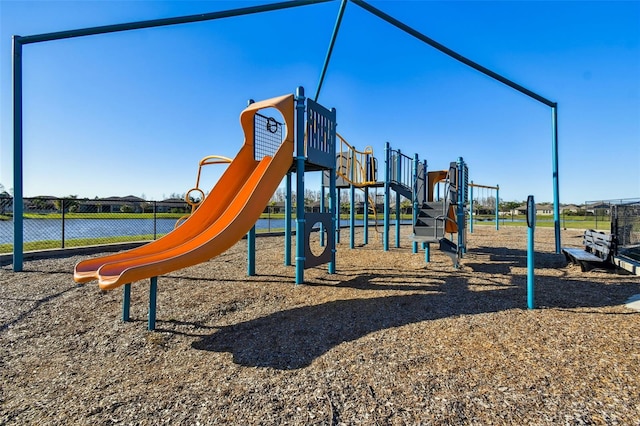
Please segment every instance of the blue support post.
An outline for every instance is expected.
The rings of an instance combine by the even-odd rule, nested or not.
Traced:
[[[535,309],[535,267],[534,234],[536,222],[536,209],[533,195],[529,195],[527,201],[527,219],[528,233],[527,256],[527,305],[528,309]]]
[[[426,242],[423,247],[424,247],[425,253],[425,263],[429,263],[430,261],[430,243]]]
[[[296,284],[300,284],[304,282],[305,248],[305,223],[304,200],[305,150],[304,151],[305,115],[305,102],[304,89],[299,86],[296,91],[295,102],[296,100],[296,176],[296,260]]]
[[[366,245],[368,244],[368,225],[369,221],[368,217],[369,201],[369,188],[365,186],[364,191],[364,201],[363,224],[363,244]]]
[[[329,205],[331,217],[331,224],[329,232],[334,233],[336,232],[336,228],[337,220],[336,213],[338,205],[339,200],[336,199],[336,169],[330,169],[330,178],[329,180],[330,184],[329,188],[330,196],[330,203]],[[331,248],[331,260],[329,264],[328,269],[329,274],[334,274],[336,270],[336,243],[337,239],[333,239],[333,244]],[[333,108],[332,111],[336,111]]]
[[[418,192],[417,194],[418,189],[417,185],[418,179],[418,166],[419,162],[418,155],[417,152],[414,156],[413,167],[413,180],[412,191],[413,201],[412,218],[414,225],[417,219],[418,205]],[[413,240],[412,247],[412,253],[418,253],[418,242]]]
[[[470,233],[473,233],[473,216],[474,212],[473,191],[473,181],[471,181],[470,190],[470,198],[469,223],[469,227]]]
[[[247,236],[247,272],[248,276],[256,276],[255,267],[255,261],[256,239],[256,229],[255,224],[248,233]]]
[[[400,193],[396,191],[396,202],[395,208],[396,212],[395,217],[395,247],[398,248],[400,247],[400,201],[401,197]],[[397,152],[396,179],[397,183],[402,183],[402,171],[401,152],[398,148]]]
[[[340,192],[340,188],[336,188],[337,196],[336,194],[337,202],[337,206],[335,214],[336,228],[336,234],[335,236],[336,244],[340,243],[340,239],[341,227],[340,229],[341,219]]]
[[[458,176],[457,178],[458,188],[457,195],[458,193],[457,208],[458,243],[458,247],[461,254],[465,252],[464,237],[463,233],[465,223],[464,210],[464,184],[465,180],[464,165],[464,161],[462,157],[459,157],[457,161]]]
[[[384,224],[383,226],[384,230],[383,235],[383,251],[389,251],[389,232],[390,196],[390,166],[390,146],[389,142],[385,142],[385,167],[384,190],[384,211],[383,220]]]
[[[355,186],[353,182],[355,182],[355,172],[356,166],[355,159],[355,152],[352,156],[350,163],[350,175],[351,179],[350,190],[350,222],[349,220],[350,227],[350,247],[352,250],[355,246]]]
[[[19,272],[23,270],[23,208],[23,119],[22,96],[22,44],[19,36],[13,36],[13,46],[13,124],[14,128],[13,139],[13,234],[13,272]]]
[[[496,230],[499,230],[499,199],[500,201],[499,194],[499,185],[496,185],[496,203],[495,214],[496,226]]]
[[[423,198],[422,196],[423,201],[427,201],[429,192],[433,188],[429,188],[428,179],[428,171],[427,167],[428,165],[427,160],[423,160],[423,169],[424,177],[423,175],[424,180],[423,191]]]
[[[552,148],[553,156],[552,154],[553,166],[553,187],[554,209],[554,218],[555,244],[556,254],[561,254],[561,248],[560,223],[559,200],[559,176],[558,153],[558,134],[557,103],[554,103],[551,108],[552,112]]]
[[[322,179],[320,199],[320,212],[326,213],[325,190],[326,188],[324,184],[324,177],[323,175]],[[325,232],[324,225],[321,221],[320,225],[320,229],[319,236],[320,247],[324,247],[325,245]],[[324,170],[322,173],[324,174]],[[332,219],[333,221],[333,217],[332,215]]]
[[[155,330],[156,316],[157,292],[157,283],[158,277],[152,277],[150,280],[149,306],[148,319],[148,330],[152,331]]]
[[[123,286],[123,294],[122,317],[122,321],[127,323],[130,319],[130,306],[131,288],[131,284],[129,283]]]
[[[285,186],[286,191],[285,198],[285,239],[284,262],[284,266],[291,266],[291,243],[292,231],[291,227],[292,217],[292,176],[290,171],[286,175],[286,181]]]

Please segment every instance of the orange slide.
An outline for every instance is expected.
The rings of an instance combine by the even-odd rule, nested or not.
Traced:
[[[81,261],[75,266],[74,279],[77,283],[97,279],[101,289],[107,290],[136,281],[161,275],[206,261],[222,253],[234,245],[252,228],[290,167],[293,160],[294,141],[293,137],[294,121],[294,101],[292,94],[251,104],[239,116],[245,135],[245,142],[237,155],[225,171],[210,193],[195,212],[182,225],[163,237],[138,248],[115,254]],[[284,140],[273,156],[266,156],[259,161],[254,159],[254,115],[261,109],[275,107],[284,117],[286,129]]]

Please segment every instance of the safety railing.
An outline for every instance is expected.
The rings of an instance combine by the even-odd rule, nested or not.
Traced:
[[[351,145],[339,134],[337,135],[340,145],[336,168],[338,176],[342,177],[346,181],[356,186],[361,187],[375,185],[377,178],[377,166],[372,147],[366,147],[364,151],[359,151]]]
[[[391,183],[402,185],[412,191],[414,178],[413,177],[414,173],[413,168],[413,163],[414,159],[404,154],[399,150],[391,149],[388,154],[390,159],[389,164],[390,169],[389,178]]]

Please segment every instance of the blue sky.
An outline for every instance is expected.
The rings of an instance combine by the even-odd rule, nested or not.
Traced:
[[[313,98],[340,3],[336,1],[236,18],[26,45],[24,51],[24,194],[91,197],[135,195],[157,200],[194,187],[199,159],[207,155],[235,156],[243,140],[238,118],[249,97],[258,100],[292,92],[300,85]],[[559,104],[560,202],[640,197],[640,2],[597,2],[369,1],[372,5],[472,60]],[[382,164],[384,142],[427,161],[431,170],[447,169],[449,162],[461,156],[468,162],[471,180],[482,185],[500,185],[500,199],[522,201],[531,193],[540,201],[552,201],[551,109],[453,60],[349,2],[342,24],[319,101],[338,110],[338,131],[356,148],[371,146]],[[8,190],[12,184],[11,35],[25,36],[63,30],[216,11],[267,3],[256,1],[39,1],[0,1],[0,85],[1,100],[0,181]],[[204,190],[211,187],[223,167],[211,165],[203,174]],[[317,179],[312,175],[306,180],[312,188]]]

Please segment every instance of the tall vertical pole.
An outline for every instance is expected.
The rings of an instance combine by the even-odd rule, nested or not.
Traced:
[[[384,223],[383,228],[384,228],[383,239],[383,251],[389,251],[389,231],[390,195],[390,169],[391,165],[390,152],[390,146],[389,142],[385,142],[385,166],[384,189],[384,214],[383,219]]]
[[[350,178],[351,182],[350,187],[350,222],[349,220],[350,228],[350,247],[351,249],[355,248],[355,184],[354,184],[356,177],[356,157],[355,152],[351,151],[350,168]]]
[[[284,265],[287,266],[291,266],[291,241],[292,231],[291,227],[292,217],[292,177],[291,172],[286,173],[285,186],[285,242]]]
[[[464,184],[465,180],[464,165],[464,161],[462,157],[459,157],[457,161],[457,187],[457,197],[458,195],[457,204],[457,216],[458,238],[458,247],[460,254],[465,253],[464,232],[464,220],[465,222],[464,213]]]
[[[429,197],[430,191],[432,194],[433,188],[429,188],[428,171],[428,166],[426,158],[423,162],[424,183],[423,188],[424,188],[423,197],[423,201],[430,201]],[[426,242],[422,244],[425,251],[425,263],[430,263],[430,243]]]
[[[13,111],[14,115],[13,126],[13,148],[14,152],[13,159],[13,223],[14,227],[13,250],[13,268],[14,272],[19,272],[23,270],[23,169],[23,120],[22,97],[22,44],[19,36],[14,36],[12,41],[13,43]]]
[[[400,247],[400,213],[401,215],[400,206],[400,200],[401,196],[399,192],[396,190],[395,215],[395,247],[398,248]],[[402,155],[400,149],[397,150],[396,165],[396,181],[400,184],[402,184]]]
[[[553,179],[554,214],[555,245],[556,254],[561,254],[560,220],[559,201],[559,178],[558,141],[558,130],[557,107],[557,103],[554,103],[551,108],[552,112],[552,135]]]
[[[413,199],[412,212],[412,220],[414,224],[416,223],[418,210],[418,167],[419,161],[417,152],[415,153],[413,163],[413,174],[412,195]],[[418,253],[418,242],[413,240],[412,247],[412,253]]]
[[[473,233],[473,218],[474,212],[473,191],[473,181],[471,181],[470,190],[470,196],[469,223],[469,227],[470,233]]]
[[[528,228],[527,251],[527,305],[528,309],[535,309],[535,259],[534,240],[536,221],[536,210],[534,196],[530,194],[527,199],[527,224]]]
[[[328,235],[334,235],[336,232],[336,226],[339,225],[339,219],[336,213],[339,208],[339,199],[337,199],[336,183],[337,175],[336,177],[337,172],[335,168],[335,163],[333,168],[329,170],[329,194],[330,192],[329,206],[331,218],[330,224],[331,223]],[[333,245],[329,248],[331,251],[331,259],[328,268],[328,274],[334,274],[336,270],[336,248],[337,238],[329,238]],[[335,118],[335,109],[332,109]],[[335,141],[331,142],[335,144]]]
[[[495,214],[496,226],[496,230],[499,230],[499,199],[500,201],[499,194],[499,185],[496,185],[496,199]]]
[[[303,87],[297,87],[295,99],[296,103],[296,199],[296,284],[300,284],[304,282],[305,248],[305,221],[304,202],[305,152],[304,148],[305,120],[305,99]]]
[[[369,220],[368,216],[369,202],[369,187],[365,185],[364,190],[364,200],[363,223],[363,244],[366,245],[368,244],[368,226]]]

